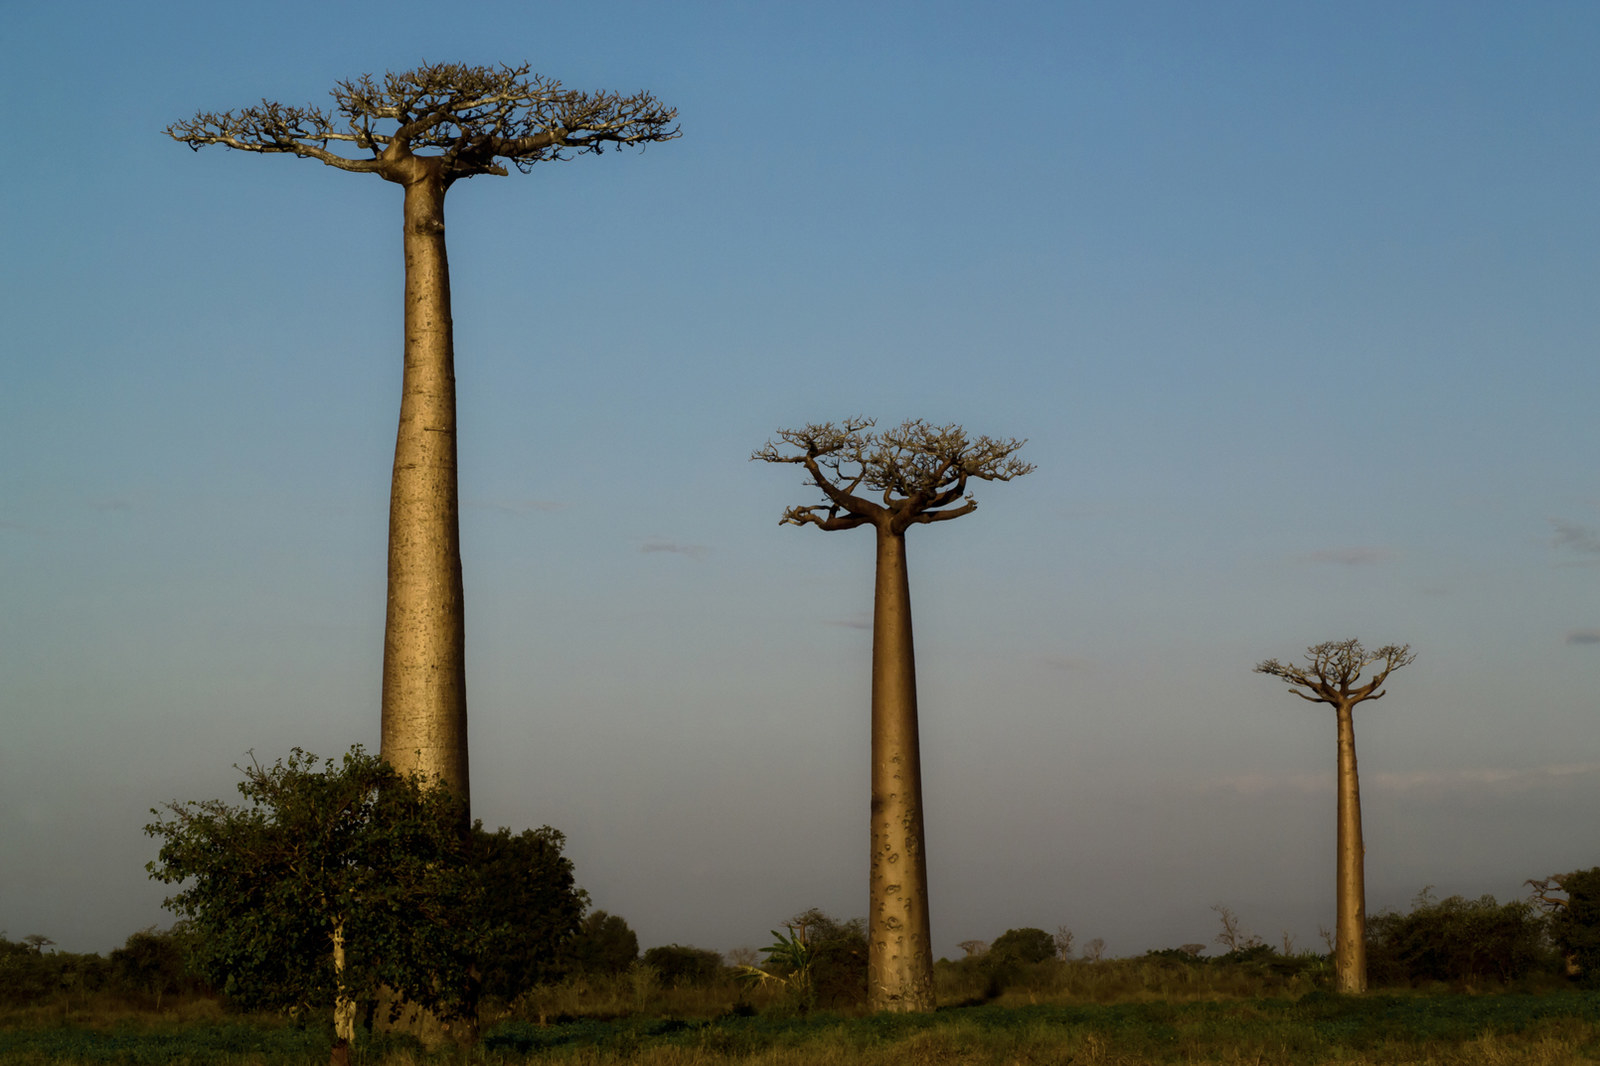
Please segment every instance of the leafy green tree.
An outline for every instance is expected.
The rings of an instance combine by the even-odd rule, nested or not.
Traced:
[[[471,66],[426,62],[413,70],[338,82],[331,91],[333,107],[294,106],[272,101],[224,112],[202,111],[165,129],[169,136],[195,150],[214,144],[253,154],[280,154],[317,161],[338,170],[374,176],[403,189],[404,353],[400,411],[392,478],[380,753],[387,761],[437,780],[465,801],[469,795],[464,650],[464,610],[459,531],[453,326],[444,216],[445,194],[457,181],[592,154],[618,146],[676,138],[675,113],[648,94],[586,93],[570,90],[521,66]]]
[[[245,1007],[335,1008],[334,1063],[346,1060],[358,1002],[388,988],[399,999],[469,1028],[478,993],[472,964],[490,939],[478,905],[483,891],[470,875],[461,801],[420,775],[404,774],[356,746],[337,764],[297,749],[270,767],[251,761],[238,788],[248,804],[236,807],[219,800],[166,804],[145,831],[163,841],[157,859],[146,866],[153,879],[184,887],[165,904],[193,925],[196,966],[217,987]]]
[[[480,952],[479,974],[482,992],[509,1001],[535,985],[560,975],[564,947],[578,931],[588,895],[576,887],[572,862],[562,854],[565,835],[547,826],[513,835],[508,828],[489,833],[476,821],[469,842],[469,859],[479,898],[478,919],[488,930]]]
[[[873,419],[851,418],[840,424],[812,424],[797,430],[784,430],[751,456],[752,460],[800,465],[823,502],[787,508],[779,523],[836,531],[868,526],[874,531],[876,552],[871,691],[871,758],[868,971],[869,1002],[874,1010],[930,1012],[935,1006],[927,876],[916,683],[906,546],[908,528],[956,519],[974,511],[978,504],[968,491],[977,481],[1009,481],[1034,469],[1016,456],[1024,441],[969,436],[960,425],[935,426],[916,419],[884,432],[873,432]]]
[[[1547,912],[1551,939],[1564,956],[1569,974],[1588,987],[1600,987],[1600,866],[1527,882],[1533,889],[1533,901]]]
[[[563,953],[569,967],[575,971],[593,974],[619,974],[624,972],[638,959],[639,951],[637,935],[622,917],[597,909],[582,918],[576,933],[568,943]]]
[[[1008,958],[1024,964],[1034,964],[1054,958],[1056,953],[1055,937],[1041,929],[1030,927],[1009,929],[990,945],[989,952],[991,956]]]
[[[193,951],[193,934],[187,922],[178,922],[171,930],[159,931],[150,927],[130,935],[123,947],[113,950],[109,957],[112,980],[123,992],[151,997],[158,1012],[164,997],[169,994],[196,990],[204,984],[189,968],[187,958]]]

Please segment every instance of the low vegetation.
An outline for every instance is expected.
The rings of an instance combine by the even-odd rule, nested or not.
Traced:
[[[1359,997],[1333,994],[1331,960],[1320,953],[1284,953],[1241,933],[1230,950],[1208,958],[1197,943],[1129,958],[1070,957],[1071,934],[1009,929],[986,948],[935,967],[940,1010],[923,1016],[867,1013],[862,922],[840,922],[813,910],[788,922],[779,942],[805,942],[810,992],[801,1000],[786,981],[751,981],[706,950],[672,944],[637,953],[637,939],[619,916],[593,913],[558,961],[563,972],[505,1001],[489,996],[477,1046],[427,1049],[407,1035],[362,1032],[351,1061],[379,1066],[456,1063],[678,1066],[759,1063],[777,1066],[926,1063],[1277,1064],[1546,1066],[1600,1060],[1600,997],[1564,973],[1565,957],[1542,937],[1543,918],[1531,904],[1434,898],[1424,891],[1407,914],[1378,915],[1369,923],[1371,956],[1387,989]],[[325,1061],[329,1050],[327,1018],[241,1013],[183,969],[185,928],[171,931],[142,931],[109,957],[51,952],[47,941],[0,941],[0,1063],[65,1064],[116,1062],[287,1066]],[[768,950],[775,977],[796,958]]]

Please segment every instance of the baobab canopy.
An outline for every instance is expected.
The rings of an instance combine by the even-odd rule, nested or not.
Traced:
[[[967,493],[969,480],[1008,481],[1035,469],[1014,455],[1026,441],[968,435],[960,425],[935,426],[921,420],[909,420],[890,430],[871,432],[877,420],[857,417],[838,423],[811,424],[800,430],[779,430],[777,441],[770,441],[751,456],[755,460],[802,464],[828,501],[822,504],[787,508],[780,524],[814,524],[829,530],[851,528],[869,522],[889,522],[896,533],[911,525],[955,518],[975,511],[978,502]],[[879,504],[854,493],[862,487],[881,495]],[[786,454],[779,444],[795,449],[795,454]]]
[[[677,137],[676,109],[663,106],[649,93],[582,92],[565,89],[560,81],[531,73],[529,65],[476,66],[425,63],[413,70],[339,81],[331,91],[333,108],[291,106],[268,100],[237,111],[205,112],[167,127],[166,133],[195,149],[212,144],[258,153],[285,153],[318,160],[343,170],[378,173],[393,180],[402,161],[414,157],[434,158],[445,183],[480,174],[508,175],[502,158],[526,173],[535,162],[568,158],[575,153],[601,153],[606,145],[641,144]],[[344,154],[329,147],[331,143],[369,154]]]

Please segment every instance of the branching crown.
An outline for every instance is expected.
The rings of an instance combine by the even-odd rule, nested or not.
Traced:
[[[1387,645],[1369,652],[1355,639],[1327,642],[1312,646],[1306,652],[1307,665],[1286,664],[1272,658],[1257,664],[1253,671],[1278,677],[1286,681],[1295,695],[1312,702],[1349,705],[1365,700],[1381,698],[1385,693],[1381,687],[1391,672],[1413,662],[1416,657],[1408,645]],[[1360,674],[1375,663],[1378,667],[1368,683],[1359,685]]]
[[[960,425],[933,426],[921,420],[909,420],[890,430],[874,433],[875,419],[856,417],[838,423],[812,424],[797,430],[785,430],[751,455],[752,460],[803,465],[811,477],[809,483],[823,492],[826,503],[788,508],[780,524],[814,524],[824,529],[847,529],[871,522],[900,534],[911,524],[947,520],[975,511],[977,502],[967,491],[969,480],[1008,481],[1035,469],[1015,456],[1026,441],[969,436]],[[877,502],[859,494],[862,489],[877,495]]]
[[[528,65],[491,67],[425,63],[414,70],[340,81],[332,91],[333,109],[289,106],[266,100],[238,111],[204,112],[166,128],[165,133],[195,149],[214,144],[257,153],[285,153],[318,160],[343,170],[393,175],[396,164],[422,153],[435,161],[444,182],[480,174],[508,174],[497,160],[506,159],[525,172],[537,161],[564,159],[583,152],[600,153],[607,144],[644,144],[678,137],[675,109],[664,107],[651,94],[583,93],[562,88],[561,82],[531,73]],[[344,155],[329,148],[330,141],[371,153],[369,157]]]

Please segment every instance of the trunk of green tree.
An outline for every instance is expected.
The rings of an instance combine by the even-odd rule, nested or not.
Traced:
[[[334,924],[332,939],[336,992],[333,1018],[334,1022],[335,1038],[330,1057],[330,1066],[349,1066],[349,1050],[353,1043],[355,1031],[356,1003],[347,993],[345,984],[346,964],[344,925],[343,920],[337,920]]]
[[[1353,730],[1353,708],[1351,704],[1336,705],[1338,717],[1338,764],[1335,974],[1337,991],[1344,993],[1362,993],[1367,987],[1365,936],[1364,855],[1356,754]]]
[[[410,157],[404,163],[405,340],[402,396],[392,481],[388,565],[388,591],[382,691],[381,757],[401,771],[426,773],[464,799],[469,796],[464,651],[464,609],[459,537],[455,392],[451,309],[443,209],[446,186],[433,159]]]
[[[924,837],[919,739],[911,611],[904,535],[879,526],[876,530],[877,546],[871,700],[871,856],[869,902],[869,1007],[884,1011],[930,1011],[935,1007]]]

